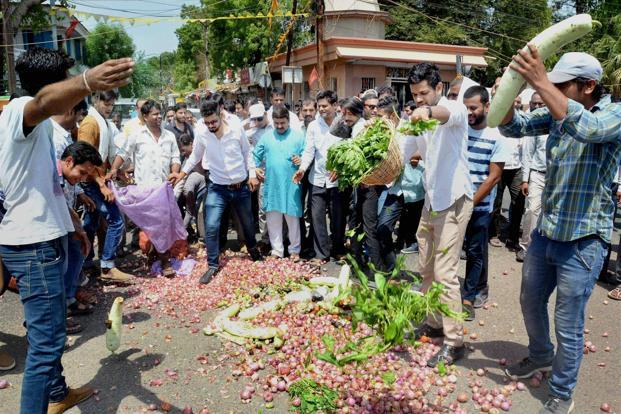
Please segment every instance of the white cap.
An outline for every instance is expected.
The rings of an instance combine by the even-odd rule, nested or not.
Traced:
[[[264,116],[265,114],[265,108],[263,104],[255,104],[250,106],[249,111],[249,115],[250,119],[259,118]]]
[[[594,57],[586,53],[580,52],[570,52],[564,54],[555,65],[551,72],[548,72],[548,79],[554,84],[563,83],[579,77],[593,80],[600,81],[602,76],[603,71],[600,62]]]

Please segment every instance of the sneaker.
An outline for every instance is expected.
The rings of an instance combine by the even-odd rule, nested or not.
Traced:
[[[539,414],[568,414],[572,412],[574,408],[574,403],[571,398],[566,400],[562,399],[558,397],[551,396],[546,402],[543,407],[539,412]]]
[[[475,310],[472,304],[468,303],[463,303],[462,306],[462,310],[466,315],[464,319],[466,321],[473,321],[475,318]]]
[[[14,358],[9,354],[5,352],[0,352],[0,371],[7,371],[12,369],[16,366],[16,362]]]
[[[488,293],[480,293],[475,296],[475,301],[474,299],[473,307],[476,309],[482,308],[489,300],[489,296]]]
[[[465,353],[465,346],[456,347],[444,344],[441,348],[433,357],[428,360],[427,366],[433,368],[437,366],[440,362],[444,362],[445,366],[452,365],[458,360],[464,357]]]
[[[407,255],[407,254],[411,254],[418,253],[419,251],[418,243],[415,242],[408,246],[402,249],[401,248],[401,253]]]
[[[492,237],[488,243],[494,247],[502,247],[503,245],[502,243],[498,237]]]
[[[514,380],[520,379],[529,378],[533,375],[538,371],[544,372],[548,372],[552,370],[552,361],[544,363],[534,363],[531,359],[527,357],[518,363],[510,366],[505,369],[505,374],[509,377]]]
[[[134,277],[129,274],[122,271],[115,267],[111,269],[102,269],[100,276],[100,278],[107,281],[120,282],[128,282]]]
[[[431,338],[435,338],[444,337],[444,333],[442,328],[434,328],[427,324],[423,324],[417,328],[416,327],[415,334],[415,340],[417,340],[424,336]]]
[[[520,249],[516,254],[516,261],[521,263],[524,262],[526,254],[526,253],[527,252],[522,249]]]
[[[217,267],[210,267],[203,275],[200,279],[199,282],[201,284],[208,284],[211,280],[217,273],[220,269]]]
[[[76,389],[69,388],[66,397],[62,401],[56,402],[50,402],[48,405],[48,409],[47,414],[60,414],[66,411],[89,398],[93,395],[94,391],[92,388],[84,386]]]
[[[462,249],[460,252],[460,260],[467,260],[467,255],[466,251]]]

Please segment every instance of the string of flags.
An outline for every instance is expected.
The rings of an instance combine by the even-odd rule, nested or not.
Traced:
[[[258,19],[271,19],[277,17],[286,17],[295,18],[308,16],[308,13],[298,13],[294,14],[289,11],[284,13],[275,13],[269,12],[265,14],[260,12],[255,14],[250,13],[232,14],[225,16],[202,18],[161,17],[136,17],[114,16],[81,11],[69,8],[56,7],[51,10],[52,15],[60,11],[72,17],[80,19],[94,18],[98,22],[112,23],[116,22],[121,23],[128,23],[132,25],[136,23],[143,23],[147,25],[164,21],[171,22],[190,22],[211,23],[216,21],[225,20]]]

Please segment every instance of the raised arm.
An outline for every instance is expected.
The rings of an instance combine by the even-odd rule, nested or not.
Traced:
[[[129,58],[110,60],[89,70],[82,74],[59,82],[48,85],[41,89],[32,100],[25,105],[23,119],[24,135],[28,135],[34,127],[51,116],[64,114],[71,110],[80,100],[94,92],[108,90],[124,86],[130,82],[134,64],[133,60]]]

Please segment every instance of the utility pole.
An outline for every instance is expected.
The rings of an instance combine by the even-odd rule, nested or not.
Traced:
[[[324,70],[324,58],[325,54],[324,45],[324,19],[325,5],[324,0],[316,0],[317,4],[316,23],[315,22],[316,34],[317,56],[317,62],[318,80],[320,89],[324,88],[324,80],[325,75]]]
[[[288,33],[288,40],[285,66],[290,66],[290,61],[293,43],[295,26],[295,18],[296,17],[292,17],[293,21],[292,25]],[[293,108],[293,89],[294,83],[286,84],[286,88],[290,90],[290,93],[287,95],[290,96],[290,103]],[[292,9],[292,14],[295,16],[297,9],[297,0],[293,0]]]
[[[52,39],[52,46],[54,50],[58,50],[58,44],[57,25],[56,12],[54,11],[55,3],[56,0],[50,0],[51,16],[51,20],[50,18],[51,23]]]
[[[206,82],[210,77],[209,52],[209,39],[208,41],[209,33],[209,21],[204,22],[205,34],[205,78]]]
[[[1,0],[3,35],[3,41],[5,48],[6,65],[8,77],[8,91],[10,95],[16,91],[16,77],[15,73],[13,29],[11,19],[10,0]]]

